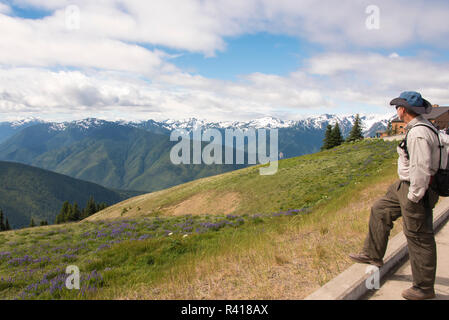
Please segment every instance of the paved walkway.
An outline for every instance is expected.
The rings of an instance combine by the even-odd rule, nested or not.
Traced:
[[[436,297],[435,300],[449,300],[449,223],[446,222],[445,224],[436,235],[437,251],[437,274],[435,286]],[[374,300],[404,300],[401,295],[402,291],[408,288],[412,285],[412,280],[411,269],[409,260],[403,265],[393,274],[388,276],[386,282],[367,299]]]

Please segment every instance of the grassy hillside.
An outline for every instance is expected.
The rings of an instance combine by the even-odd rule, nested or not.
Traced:
[[[310,208],[324,201],[341,194],[347,185],[356,183],[371,175],[375,174],[385,162],[395,156],[395,145],[386,143],[382,141],[367,141],[356,144],[352,144],[326,151],[280,161],[278,172],[273,175],[263,176],[259,174],[259,167],[255,166],[224,174],[194,181],[168,189],[132,198],[109,208],[91,217],[91,220],[122,217],[133,217],[149,215],[163,215],[232,213],[236,214],[249,213],[263,213],[282,210]],[[127,211],[124,215],[123,209]]]
[[[371,140],[339,147],[312,155],[281,161],[278,173],[270,177],[259,176],[255,168],[249,168],[215,177],[203,179],[149,195],[135,197],[97,214],[88,221],[60,226],[41,227],[0,234],[0,298],[44,298],[195,299],[301,299],[350,265],[347,254],[360,249],[366,232],[370,206],[376,198],[385,193],[387,187],[396,177],[395,143]],[[79,266],[82,276],[81,291],[70,291],[61,287],[65,280],[64,269],[69,264]],[[196,205],[198,198],[209,207],[208,214],[199,214],[201,207]],[[175,208],[190,208],[191,215],[183,215]],[[222,198],[229,202],[236,201],[233,205],[225,204]],[[232,207],[231,214],[224,213]]]
[[[13,228],[19,228],[29,225],[32,216],[37,223],[43,220],[53,223],[54,219],[59,212],[64,201],[77,202],[80,207],[84,207],[88,199],[93,196],[96,202],[105,202],[109,204],[114,204],[138,193],[110,190],[99,185],[84,181],[79,180],[63,175],[38,168],[17,163],[0,161],[0,206],[8,217],[9,221]]]

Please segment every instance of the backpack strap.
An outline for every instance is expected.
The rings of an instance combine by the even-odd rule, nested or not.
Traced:
[[[443,145],[441,143],[439,135],[436,128],[432,126],[425,124],[421,123],[416,125],[415,125],[407,131],[407,133],[405,139],[400,143],[400,147],[404,149],[408,159],[409,157],[409,155],[407,145],[407,140],[408,134],[410,131],[412,129],[419,126],[423,126],[428,128],[434,133],[437,135],[439,146],[440,159],[439,164],[439,169],[437,170],[441,169],[441,165],[442,157],[441,157]]]

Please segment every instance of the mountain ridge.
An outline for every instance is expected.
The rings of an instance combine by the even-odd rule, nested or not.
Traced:
[[[0,126],[21,127],[38,123],[42,123],[51,124],[50,130],[60,131],[72,128],[77,128],[86,130],[110,123],[126,126],[130,126],[145,129],[151,131],[158,131],[165,134],[172,130],[179,129],[186,129],[190,130],[200,128],[218,128],[222,129],[233,128],[241,129],[250,128],[258,129],[263,128],[274,128],[305,127],[322,128],[329,123],[333,125],[337,122],[340,124],[351,122],[355,119],[355,115],[320,114],[322,115],[305,117],[298,120],[284,120],[275,117],[269,116],[247,121],[209,121],[204,119],[192,118],[177,120],[169,119],[158,121],[151,119],[147,120],[135,121],[119,120],[113,121],[94,118],[86,118],[78,120],[60,122],[46,121],[35,118],[28,120],[8,122],[1,122]],[[364,133],[368,133],[374,125],[380,123],[386,126],[386,123],[394,117],[393,115],[369,114],[360,114],[361,120],[365,124]]]
[[[89,198],[93,196],[96,202],[105,202],[110,205],[142,193],[119,190],[112,190],[90,182],[73,178],[69,176],[57,173],[40,168],[14,162],[0,161],[0,206],[8,218],[11,224],[15,228],[27,226],[32,218],[37,222],[45,220],[52,224],[64,201],[77,202],[80,207],[84,206]]]
[[[29,122],[19,123],[21,125],[31,124],[0,143],[0,160],[23,163],[102,185],[108,188],[127,190],[155,191],[196,179],[237,169],[244,167],[240,165],[175,165],[170,162],[170,149],[177,143],[169,140],[172,130],[181,128],[190,131],[200,128],[216,128],[222,133],[227,129],[242,129],[277,128],[279,133],[279,158],[289,158],[320,151],[327,124],[339,123],[343,136],[349,134],[355,116],[339,116],[326,114],[316,117],[309,117],[296,121],[267,117],[245,122],[208,122],[204,120],[192,118],[185,120],[168,120],[161,122],[150,120],[137,122],[125,121],[110,121],[93,118],[62,122],[46,122],[35,119]],[[365,130],[365,136],[373,136],[377,130],[385,129],[388,118],[384,119],[380,115],[362,116],[362,120],[370,127]]]
[[[170,160],[170,150],[176,142],[170,141],[169,136],[155,133],[130,126],[119,125],[112,122],[96,121],[94,126],[86,126],[76,122],[62,130],[59,126],[56,131],[52,123],[39,124],[24,129],[0,145],[0,160],[23,163],[102,185],[109,188],[130,190],[153,191],[161,189],[202,177],[224,172],[243,167],[239,165],[173,165]]]

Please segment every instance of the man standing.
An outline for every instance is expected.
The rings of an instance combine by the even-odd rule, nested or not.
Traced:
[[[429,186],[431,178],[437,171],[439,167],[439,145],[438,136],[431,130],[437,131],[435,127],[421,115],[431,113],[432,105],[417,92],[403,92],[399,97],[392,100],[389,104],[396,106],[398,117],[406,123],[407,136],[398,148],[399,157],[398,162],[398,170],[399,180],[392,184],[385,195],[374,203],[371,209],[369,225],[369,232],[366,238],[362,252],[358,254],[350,254],[351,259],[357,262],[373,264],[379,267],[383,265],[382,260],[386,250],[389,235],[395,220],[401,216],[403,217],[403,230],[407,240],[413,279],[413,286],[402,293],[403,298],[414,300],[430,299],[435,297],[434,286],[436,271],[436,246],[433,228],[433,209],[438,199],[438,195]],[[422,126],[423,124],[431,127]]]

